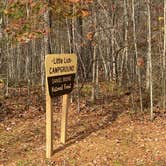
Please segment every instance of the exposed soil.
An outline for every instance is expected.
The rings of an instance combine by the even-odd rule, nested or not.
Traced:
[[[81,99],[81,112],[77,113],[77,104],[75,100],[71,105],[71,109],[68,116],[68,137],[67,142],[64,146],[60,142],[61,103],[59,99],[54,100],[54,119],[53,123],[54,127],[54,153],[51,159],[49,160],[45,158],[45,113],[44,102],[41,96],[33,90],[29,98],[23,90],[23,94],[16,95],[8,98],[0,100],[0,166],[44,166],[48,165],[59,166],[166,166],[166,116],[164,110],[156,110],[156,118],[152,123],[149,118],[149,113],[135,113],[130,110],[128,96],[107,96],[102,102],[99,100],[94,104]]]

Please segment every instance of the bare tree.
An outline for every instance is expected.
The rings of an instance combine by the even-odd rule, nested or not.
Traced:
[[[148,31],[147,40],[148,44],[147,63],[147,88],[149,88],[150,92],[150,104],[151,116],[151,120],[153,120],[153,86],[152,71],[152,48],[151,39],[152,41],[151,36],[151,1],[149,0],[147,0],[147,4],[148,18],[147,22],[148,26]]]
[[[163,108],[165,111],[166,107],[166,0],[164,0],[164,42],[163,57],[163,63],[162,78],[162,83],[163,81],[162,85],[163,89],[162,88],[163,94]]]
[[[136,30],[135,15],[135,0],[132,0],[132,15],[133,27],[133,31],[134,45],[135,53],[135,58],[133,56],[134,60],[136,57],[136,60],[138,60],[138,54],[137,41]],[[138,68],[137,64],[136,67],[136,73],[138,76],[139,89],[140,101],[140,105],[141,111],[143,111],[142,96],[142,91],[141,86],[142,88],[141,81],[141,73],[140,68]]]

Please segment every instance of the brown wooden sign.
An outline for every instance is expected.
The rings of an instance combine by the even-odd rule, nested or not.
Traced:
[[[74,82],[75,74],[71,74],[69,75],[59,76],[49,77],[47,78],[48,82],[49,92],[50,96],[53,97],[59,96],[70,93],[73,89],[74,85]]]
[[[61,129],[61,142],[64,143],[66,142],[67,119],[67,115],[69,107],[69,97],[68,93],[69,93],[73,90],[75,74],[77,70],[77,56],[74,54],[50,54],[48,55],[47,55],[45,60],[46,78],[46,158],[50,158],[53,153],[53,121],[52,102],[52,98],[54,97],[63,95],[62,106],[62,110]]]
[[[59,76],[71,74],[75,74],[77,70],[77,56],[74,54],[48,54],[46,57],[45,62],[46,72],[46,76],[48,77]]]
[[[51,97],[61,96],[62,95],[70,93],[72,91],[74,83],[75,74],[77,70],[77,56],[74,54],[50,54],[46,56],[45,64],[47,81],[48,83],[49,93]]]

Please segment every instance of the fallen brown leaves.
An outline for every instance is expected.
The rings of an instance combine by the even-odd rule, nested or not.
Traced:
[[[71,104],[71,109],[69,113],[68,128],[68,139],[66,145],[62,145],[59,140],[60,138],[61,102],[60,98],[54,100],[54,124],[54,154],[51,160],[49,161],[45,159],[45,103],[39,91],[37,92],[32,91],[31,95],[29,97],[26,95],[27,91],[23,91],[22,95],[15,95],[1,101],[1,107],[0,134],[0,165],[36,165],[42,166],[45,165],[55,165],[59,166],[63,165],[94,166],[102,166],[127,165],[131,166],[140,165],[148,165],[152,166],[161,165],[166,165],[166,125],[164,111],[157,115],[155,121],[151,122],[147,114],[133,113],[129,110],[128,96],[124,95],[115,95],[105,94],[106,98],[97,100],[96,103],[92,103],[85,98],[80,101],[81,112],[78,115],[77,110],[77,103],[75,102]]]

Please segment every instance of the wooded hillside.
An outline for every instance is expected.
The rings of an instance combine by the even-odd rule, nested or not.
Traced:
[[[159,166],[166,166],[166,125],[165,121],[166,113],[166,0],[37,0],[0,0],[0,166],[24,166],[33,165],[84,166],[138,166],[142,165]],[[78,70],[75,77],[76,63],[76,57],[74,56],[73,67],[70,79],[74,80],[74,89],[71,94],[71,106],[68,117],[67,136],[67,142],[63,145],[59,142],[60,132],[60,124],[62,115],[68,116],[60,111],[62,102],[59,97],[51,99],[45,90],[45,80],[46,76],[45,63],[46,56],[49,54],[67,54],[71,56],[71,53],[76,54],[78,62]],[[53,134],[54,151],[52,157],[49,161],[45,157],[45,143],[47,139],[47,129],[45,132],[45,121],[50,122],[50,138]],[[52,105],[51,119],[47,118],[46,108],[50,109]],[[66,96],[65,110],[68,106],[68,97]],[[68,57],[69,63],[72,58]],[[66,133],[66,123],[64,129]],[[73,88],[72,84],[69,90]]]

